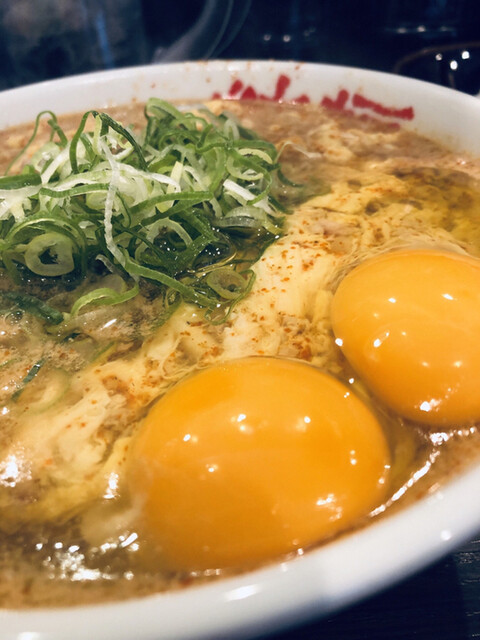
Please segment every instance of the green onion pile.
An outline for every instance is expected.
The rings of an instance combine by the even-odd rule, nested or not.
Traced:
[[[115,287],[102,285],[102,277],[85,293],[81,286],[69,309],[58,311],[27,293],[2,293],[2,305],[14,304],[43,317],[46,322],[56,324],[91,305],[110,305],[124,302],[136,296],[145,282],[153,283],[168,306],[175,306],[181,300],[194,303],[205,309],[212,321],[223,321],[233,307],[251,288],[254,276],[250,267],[269,243],[281,233],[283,216],[271,192],[273,182],[278,176],[278,153],[273,145],[261,139],[226,115],[216,116],[204,108],[196,114],[183,112],[166,102],[152,97],[145,107],[146,126],[139,136],[104,113],[93,111],[85,113],[75,134],[69,141],[53,113],[45,111],[38,115],[33,134],[23,155],[37,135],[41,118],[47,117],[51,132],[50,140],[34,155],[19,175],[6,175],[0,179],[0,265],[18,287],[36,280],[41,283],[53,281],[73,289],[92,274],[115,274]],[[87,121],[93,118],[93,131],[86,131]]]

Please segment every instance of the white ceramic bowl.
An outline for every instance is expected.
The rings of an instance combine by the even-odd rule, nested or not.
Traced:
[[[75,608],[28,611],[0,611],[0,633],[2,640],[134,640],[245,638],[338,610],[407,576],[431,563],[480,531],[480,464],[443,488],[409,508],[304,556],[244,575],[203,586],[122,603]],[[0,94],[0,126],[4,127],[32,120],[39,110],[49,109],[58,113],[78,111],[145,99],[152,95],[172,100],[201,101],[218,94],[236,97],[262,95],[272,99],[326,101],[335,106],[395,121],[441,140],[454,148],[480,153],[480,138],[471,134],[480,126],[480,100],[436,86],[385,74],[342,67],[294,63],[222,61],[153,66],[86,75],[29,86]]]

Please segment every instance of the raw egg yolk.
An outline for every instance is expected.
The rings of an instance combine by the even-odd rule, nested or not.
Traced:
[[[400,250],[378,256],[361,264],[345,277],[336,291],[332,306],[332,324],[336,339],[348,360],[364,381],[386,404],[405,417],[433,426],[459,424],[480,418],[480,394],[478,388],[480,377],[480,260],[468,256],[434,250]]]
[[[383,500],[390,461],[389,449],[382,428],[370,410],[343,384],[305,363],[269,357],[250,357],[217,365],[187,377],[171,389],[152,409],[146,418],[133,449],[130,483],[131,490],[142,506],[139,531],[162,554],[166,567],[172,570],[191,571],[246,566],[280,556],[316,542],[348,527]]]

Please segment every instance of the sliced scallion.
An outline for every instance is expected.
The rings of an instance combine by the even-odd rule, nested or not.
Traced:
[[[278,153],[273,146],[225,115],[215,116],[205,109],[198,113],[183,112],[167,102],[152,97],[145,107],[146,127],[138,134],[104,113],[91,111],[84,114],[76,131],[69,141],[53,113],[47,112],[51,139],[17,175],[0,178],[0,263],[18,285],[35,277],[80,282],[100,264],[121,275],[125,285],[122,292],[99,286],[86,294],[81,292],[65,312],[76,315],[89,305],[121,304],[138,294],[143,279],[154,283],[165,300],[178,298],[195,303],[218,315],[227,315],[232,306],[243,297],[252,280],[245,271],[252,262],[251,237],[262,247],[281,233],[283,219],[271,194],[272,176],[278,169]],[[34,141],[39,129],[40,113],[27,147]],[[93,119],[93,131],[86,125]]]

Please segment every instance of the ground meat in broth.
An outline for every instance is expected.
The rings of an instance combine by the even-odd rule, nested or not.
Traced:
[[[258,102],[217,102],[210,105],[214,111],[229,110],[250,127],[282,149],[283,173],[302,187],[285,186],[282,196],[290,202],[313,199],[299,207],[299,214],[277,246],[287,254],[294,242],[302,248],[305,256],[299,268],[308,274],[317,256],[331,255],[333,268],[323,306],[328,309],[329,297],[339,278],[351,264],[377,252],[414,243],[450,248],[480,256],[480,163],[391,124],[307,106],[278,105]],[[282,310],[282,290],[275,293],[277,304],[269,319],[277,323],[273,332],[267,318],[258,311],[258,300],[271,307],[269,292],[257,291],[251,307],[247,298],[234,318],[221,327],[211,327],[202,319],[175,320],[179,327],[171,351],[164,356],[161,368],[151,354],[141,362],[144,385],[134,398],[124,369],[140,359],[145,342],[155,346],[158,335],[168,341],[170,325],[157,329],[155,321],[159,314],[158,304],[147,287],[133,303],[94,313],[91,318],[83,318],[76,337],[63,345],[43,333],[35,320],[0,316],[0,351],[6,364],[0,367],[0,406],[8,400],[8,389],[20,384],[34,363],[46,356],[45,377],[59,366],[73,379],[95,355],[106,397],[118,399],[118,412],[105,416],[94,435],[105,444],[102,461],[122,458],[121,449],[155,398],[187,370],[205,366],[226,355],[264,353],[304,359],[346,380],[353,374],[334,346],[328,331],[326,311],[300,318]],[[5,607],[56,606],[122,599],[191,584],[192,576],[173,576],[151,571],[136,559],[135,544],[127,544],[129,531],[124,532],[124,546],[103,543],[95,519],[114,520],[116,507],[100,499],[81,510],[65,511],[57,519],[54,502],[44,498],[57,476],[33,477],[18,488],[13,504],[1,497],[14,489],[4,461],[0,471],[0,503],[11,522],[0,535],[0,604]],[[378,517],[426,494],[479,456],[480,438],[476,425],[434,436],[378,407],[395,456],[391,494],[397,498],[392,504],[378,505]],[[3,416],[0,445],[4,450],[15,437],[17,422],[35,401],[35,385],[14,415]],[[30,135],[22,126],[1,134],[0,163],[2,169]],[[122,122],[142,123],[142,108],[137,105],[111,111]],[[15,528],[15,511],[23,502],[34,523]],[[404,491],[415,469],[429,469],[421,481]],[[51,523],[41,518],[33,502],[45,499],[41,509],[52,509]],[[240,337],[241,321],[254,323],[258,329],[249,336]],[[65,130],[73,129],[79,117],[63,118]],[[72,403],[89,390],[77,388],[75,398],[66,401]],[[0,281],[0,290],[12,286],[5,279]],[[368,399],[368,393],[359,385],[357,391]],[[62,377],[53,379],[61,390]]]

